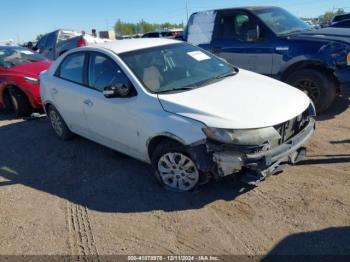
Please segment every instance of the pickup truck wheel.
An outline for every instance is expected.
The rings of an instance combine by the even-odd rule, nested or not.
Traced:
[[[48,117],[55,132],[58,137],[63,140],[69,140],[73,135],[73,134],[69,129],[63,119],[59,113],[53,106],[49,106],[47,112]]]
[[[9,97],[12,105],[12,109],[14,110],[16,117],[21,117],[28,116],[31,114],[32,110],[28,99],[24,93],[20,90],[16,88],[10,88],[9,91]]]
[[[200,172],[196,166],[195,162],[191,158],[183,146],[175,142],[170,141],[163,143],[159,144],[154,151],[151,158],[153,167],[155,170],[155,174],[159,182],[166,188],[180,192],[184,192],[189,191],[195,188],[198,184],[200,176]]]
[[[314,102],[317,112],[322,112],[328,109],[332,104],[336,96],[336,85],[334,81],[331,77],[324,73],[311,69],[303,69],[292,73],[288,76],[286,82],[299,89],[305,92],[311,99]]]

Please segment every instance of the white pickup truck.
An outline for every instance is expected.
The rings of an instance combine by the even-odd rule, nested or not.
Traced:
[[[71,30],[57,30],[43,36],[38,42],[34,48],[37,51],[41,54],[52,60],[54,60],[62,54],[71,49],[88,45],[102,43],[112,41],[108,39],[104,39],[92,36],[85,33],[80,32]]]

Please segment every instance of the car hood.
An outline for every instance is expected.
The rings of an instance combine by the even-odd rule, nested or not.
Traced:
[[[348,28],[337,28],[327,27],[329,28],[325,28],[297,33],[289,37],[292,39],[306,39],[315,40],[334,41],[338,41],[350,44],[350,29]]]
[[[310,103],[310,99],[302,92],[295,88],[274,79],[244,70],[240,69],[239,73],[234,76],[225,79],[210,85],[184,92],[168,94],[159,94],[158,98],[165,111],[170,112],[199,121],[210,127],[238,129],[247,129],[273,126],[291,119],[297,116],[306,110]]]
[[[52,63],[52,61],[46,60],[42,61],[36,62],[15,66],[10,69],[11,72],[14,73],[21,75],[31,76],[38,77],[41,72],[48,69]]]

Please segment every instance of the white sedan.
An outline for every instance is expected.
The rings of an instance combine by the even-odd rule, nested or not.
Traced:
[[[60,57],[49,70],[41,74],[41,93],[42,101],[55,133],[62,139],[69,139],[74,133],[153,165],[157,179],[166,187],[180,191],[189,191],[199,184],[206,182],[212,177],[217,178],[240,173],[243,180],[251,184],[256,184],[269,175],[278,172],[282,162],[296,163],[301,159],[305,151],[303,146],[314,132],[315,124],[313,117],[315,113],[313,104],[304,93],[288,85],[273,79],[237,68],[201,49],[185,43],[166,39],[137,39],[133,40],[117,41],[72,50]]]

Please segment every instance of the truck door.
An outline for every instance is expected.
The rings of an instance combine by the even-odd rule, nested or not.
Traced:
[[[210,51],[219,56],[225,59],[230,63],[241,68],[267,75],[272,75],[273,56],[275,47],[265,27],[259,23],[255,17],[247,12],[234,10],[225,10],[217,13],[212,40],[210,46]]]
[[[57,37],[57,31],[55,31],[44,36],[40,39],[36,47],[36,48],[40,54],[44,55],[46,57],[51,60],[54,60],[54,54]]]

